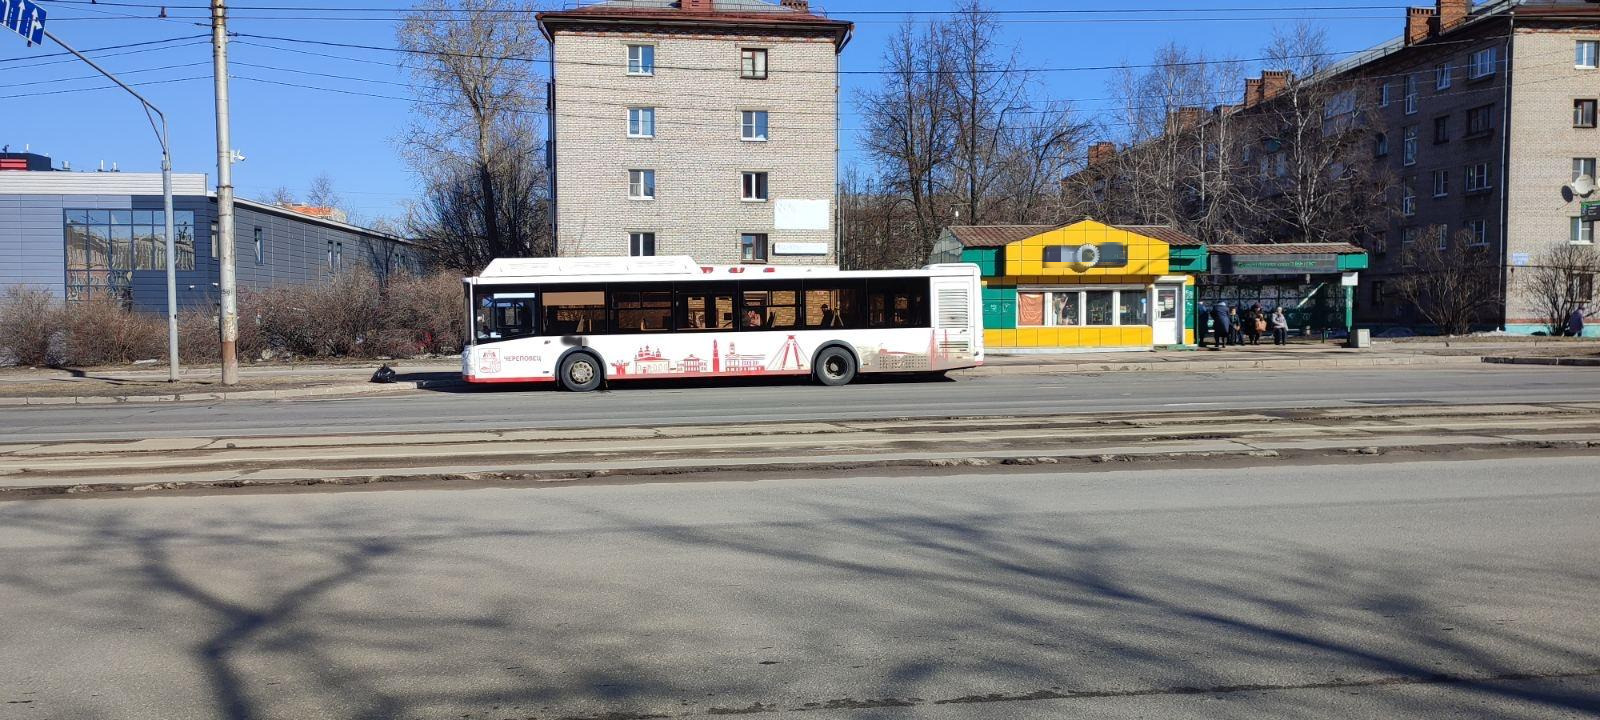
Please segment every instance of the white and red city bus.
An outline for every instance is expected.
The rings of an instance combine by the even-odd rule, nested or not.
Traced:
[[[979,268],[970,264],[933,265],[920,270],[875,272],[784,266],[701,266],[689,257],[495,259],[478,277],[465,278],[469,346],[462,353],[463,378],[474,383],[551,382],[573,391],[591,391],[606,382],[639,379],[738,377],[773,375],[811,376],[824,385],[844,385],[860,373],[937,373],[979,365],[983,358]]]

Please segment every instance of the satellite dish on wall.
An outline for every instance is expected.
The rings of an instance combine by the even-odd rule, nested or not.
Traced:
[[[1592,195],[1596,189],[1596,183],[1594,178],[1587,174],[1583,174],[1571,182],[1568,186],[1574,194],[1585,197]]]

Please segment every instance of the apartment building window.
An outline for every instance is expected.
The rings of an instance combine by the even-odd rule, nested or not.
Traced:
[[[766,141],[768,137],[768,111],[760,110],[746,110],[741,112],[741,138],[746,141]]]
[[[1470,192],[1487,191],[1491,187],[1488,163],[1479,163],[1468,167],[1465,172],[1465,191]]]
[[[1374,233],[1372,240],[1371,247],[1374,254],[1381,256],[1387,254],[1387,232],[1383,231],[1378,231]]]
[[[1409,217],[1416,215],[1416,195],[1415,190],[1409,185],[1402,187],[1401,211],[1402,215]]]
[[[1572,217],[1570,227],[1570,236],[1569,241],[1573,244],[1582,244],[1589,245],[1594,243],[1594,222],[1585,221],[1582,217]]]
[[[1403,229],[1402,234],[1402,243],[1403,247],[1409,247],[1416,241],[1420,233],[1420,229],[1416,227],[1408,227]]]
[[[1404,80],[1404,112],[1408,115],[1416,113],[1418,109],[1418,85],[1416,76],[1412,74],[1408,74]]]
[[[264,263],[264,247],[263,228],[257,226],[253,228],[253,236],[255,261],[258,265]]]
[[[1436,247],[1441,250],[1447,250],[1449,247],[1449,229],[1447,225],[1441,224],[1434,227],[1436,244]]]
[[[1433,136],[1433,143],[1440,144],[1448,142],[1450,138],[1449,127],[1449,116],[1441,116],[1434,119]]]
[[[629,236],[630,256],[639,257],[656,256],[656,234],[652,232],[631,232]]]
[[[1281,152],[1274,155],[1274,174],[1280,178],[1289,176],[1288,154]]]
[[[1573,158],[1572,163],[1572,179],[1576,181],[1579,177],[1587,175],[1591,179],[1596,178],[1596,158]]]
[[[1387,295],[1386,288],[1386,281],[1380,280],[1372,282],[1372,294],[1373,308],[1380,309],[1384,307]]]
[[[1578,99],[1574,101],[1573,124],[1574,128],[1596,128],[1597,99]]]
[[[637,76],[650,76],[654,74],[654,46],[645,44],[628,46],[628,63],[627,74]]]
[[[768,234],[746,233],[741,235],[741,260],[745,262],[766,262],[768,258]]]
[[[1391,93],[1390,91],[1391,85],[1386,82],[1379,87],[1379,107],[1388,107],[1391,103]]]
[[[636,200],[653,200],[656,196],[655,176],[653,170],[641,169],[637,170],[629,170],[629,198]]]
[[[1491,132],[1493,128],[1493,105],[1486,105],[1467,110],[1467,137],[1472,137],[1485,135]]]
[[[1592,40],[1581,40],[1576,42],[1575,59],[1575,67],[1582,69],[1597,69],[1597,60],[1600,60],[1600,41]]]
[[[628,110],[629,123],[627,136],[635,138],[653,138],[655,134],[655,108],[635,107]]]
[[[1580,274],[1570,277],[1569,294],[1569,300],[1584,303],[1592,302],[1594,295],[1594,274]]]
[[[1442,91],[1450,88],[1453,81],[1453,67],[1451,63],[1446,62],[1437,66],[1435,70],[1435,82],[1436,90]]]
[[[742,199],[746,201],[768,201],[768,172],[742,172]]]
[[[1374,139],[1374,157],[1386,157],[1389,153],[1389,141],[1386,134],[1380,132],[1375,134]]]
[[[1469,238],[1469,244],[1473,246],[1482,246],[1488,244],[1486,220],[1474,220],[1466,223],[1465,228]]]
[[[768,53],[767,49],[743,48],[741,52],[741,77],[747,79],[764,79],[768,77],[767,67]]]
[[[1407,166],[1414,165],[1417,159],[1418,141],[1418,130],[1416,126],[1404,128],[1403,136],[1402,163]]]
[[[1489,47],[1472,53],[1469,57],[1468,80],[1474,80],[1490,76],[1496,73],[1497,59],[1497,48]]]
[[[1449,191],[1449,172],[1446,170],[1437,170],[1432,172],[1433,190],[1433,197],[1440,198],[1447,196]]]

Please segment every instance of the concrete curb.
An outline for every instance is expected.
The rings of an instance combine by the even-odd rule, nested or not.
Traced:
[[[335,395],[351,395],[376,394],[427,389],[437,389],[467,386],[463,381],[441,380],[426,380],[382,384],[366,382],[273,390],[113,396],[57,396],[0,398],[0,406],[93,405],[180,402],[217,402],[221,401],[289,399]]]
[[[1515,356],[1486,356],[1481,359],[1483,363],[1502,364],[1581,367],[1600,367],[1600,357],[1537,357]]]
[[[1054,374],[1120,372],[1200,372],[1242,369],[1326,369],[1361,368],[1424,365],[1477,365],[1485,360],[1478,355],[1448,356],[1417,355],[1411,356],[1351,357],[1291,359],[1283,358],[1262,359],[1192,360],[1116,363],[1030,364],[998,364],[981,366],[977,371],[985,373],[1007,374],[1050,373]]]

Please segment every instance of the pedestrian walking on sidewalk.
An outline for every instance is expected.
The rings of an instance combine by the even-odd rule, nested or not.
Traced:
[[[1582,337],[1584,330],[1584,311],[1581,306],[1574,309],[1568,316],[1565,330],[1567,335],[1573,337]]]
[[[1219,301],[1212,306],[1212,325],[1217,349],[1225,349],[1232,333],[1232,327],[1228,305],[1223,301]]]
[[[1287,320],[1282,307],[1280,306],[1274,309],[1271,320],[1271,327],[1275,346],[1281,346],[1286,345],[1288,325]]]

